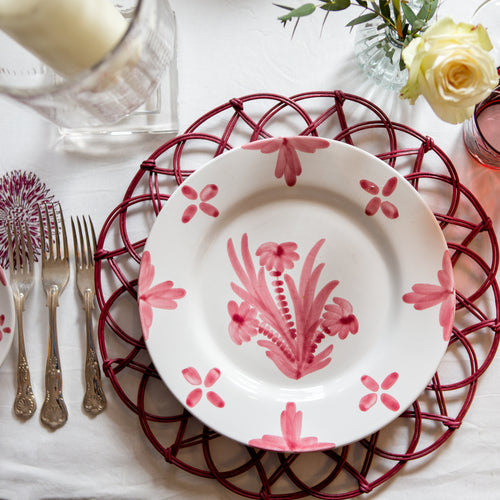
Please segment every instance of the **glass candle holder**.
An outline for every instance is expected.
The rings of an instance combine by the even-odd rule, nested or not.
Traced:
[[[114,4],[127,22],[126,30],[116,45],[104,55],[102,59],[89,68],[70,76],[61,76],[27,50],[4,33],[0,32],[0,95],[4,95],[33,109],[58,126],[64,135],[149,133],[177,132],[177,82],[175,45],[176,37],[175,16],[167,0],[120,0]]]

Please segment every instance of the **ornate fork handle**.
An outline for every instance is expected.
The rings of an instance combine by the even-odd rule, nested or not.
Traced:
[[[27,418],[31,417],[36,412],[36,403],[31,384],[30,373],[26,355],[23,328],[23,319],[24,299],[24,295],[19,295],[15,300],[16,315],[18,328],[18,353],[17,376],[17,392],[14,403],[14,410],[16,415],[20,417]]]
[[[49,343],[46,367],[45,380],[46,389],[45,398],[41,411],[41,419],[43,423],[52,428],[56,429],[64,425],[68,418],[68,413],[66,405],[63,398],[62,387],[62,374],[59,356],[57,335],[56,308],[58,304],[58,296],[59,292],[57,287],[52,287],[47,294],[47,302],[49,309]]]
[[[83,402],[83,406],[86,411],[92,414],[96,415],[100,413],[105,409],[107,402],[102,386],[100,369],[96,352],[93,340],[93,323],[92,319],[93,299],[94,296],[92,290],[86,289],[84,297],[84,305],[86,320],[86,349],[85,378],[86,388]]]

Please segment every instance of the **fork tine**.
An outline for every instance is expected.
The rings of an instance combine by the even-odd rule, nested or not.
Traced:
[[[25,228],[25,234],[27,242],[28,258],[28,269],[31,274],[34,270],[34,253],[31,235],[26,220],[24,224]]]
[[[93,265],[94,263],[94,254],[96,250],[97,245],[96,242],[96,237],[93,223],[89,215],[88,218],[90,225],[92,240],[92,244],[91,261]]]
[[[22,240],[21,242],[21,246],[19,241],[23,239],[21,229],[19,224],[14,223],[14,231],[15,253],[15,258],[16,268],[18,271],[22,269],[22,264],[24,264],[24,248]],[[23,253],[23,258],[21,258],[21,250]]]
[[[13,252],[12,238],[10,224],[8,222],[7,229],[8,248],[9,266],[12,274],[15,270]]]
[[[47,258],[47,245],[46,241],[44,225],[43,221],[42,212],[40,206],[41,205],[38,205],[39,227],[41,243],[41,249],[42,263],[46,262]],[[47,218],[48,216],[47,207],[45,204],[45,211]]]
[[[88,260],[87,249],[85,245],[83,233],[80,218],[77,218],[79,241],[81,251],[82,259],[82,268],[85,268],[84,269],[88,267]],[[82,217],[84,224],[86,220]]]
[[[55,240],[55,249],[56,251],[55,258],[60,259],[61,257],[60,237],[60,233],[58,229],[58,222],[56,213],[55,208],[55,204],[52,204],[52,214],[53,220],[51,226],[53,229],[51,241]],[[54,256],[51,251],[51,258],[54,257]]]
[[[68,260],[69,258],[69,254],[67,236],[64,218],[62,208],[60,204],[58,203],[59,210],[60,216],[62,239],[64,255],[64,259]],[[59,234],[58,237],[59,239]]]
[[[93,249],[91,245],[88,227],[85,217],[83,217],[83,223],[85,231],[86,243],[86,247],[87,249],[86,254],[86,258],[87,262],[86,263],[88,267],[92,265],[93,265]]]
[[[73,238],[73,242],[75,257],[75,262],[77,269],[81,268],[82,263],[81,259],[80,248],[77,237],[77,233],[73,217],[72,216],[70,220],[71,222],[72,232]],[[78,222],[78,218],[77,216],[77,220]]]

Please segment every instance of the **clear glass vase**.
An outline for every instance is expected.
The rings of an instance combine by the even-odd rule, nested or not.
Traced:
[[[408,71],[400,63],[404,40],[399,37],[395,29],[381,24],[381,19],[374,20],[358,25],[355,32],[355,55],[358,63],[365,74],[375,83],[385,88],[393,90],[400,90],[406,82],[408,77]],[[423,4],[423,0],[410,0],[407,4],[417,13]]]
[[[355,42],[355,53],[358,64],[366,75],[375,83],[385,88],[393,90],[400,90],[406,82],[408,77],[408,72],[406,68],[401,69],[400,64],[403,43],[398,37],[394,30],[388,27],[379,30],[379,23],[373,22],[368,22],[358,27],[356,31]]]

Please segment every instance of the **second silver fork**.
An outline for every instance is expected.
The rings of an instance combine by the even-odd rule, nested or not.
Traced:
[[[44,205],[43,210],[38,206],[39,216],[42,260],[42,284],[47,297],[47,305],[49,309],[49,338],[45,378],[46,391],[45,398],[41,411],[41,422],[54,429],[59,428],[67,422],[68,414],[62,391],[62,376],[58,345],[57,331],[56,312],[60,295],[68,282],[70,270],[67,238],[63,215],[61,207],[58,203],[59,221],[54,204],[49,211],[48,205]]]

